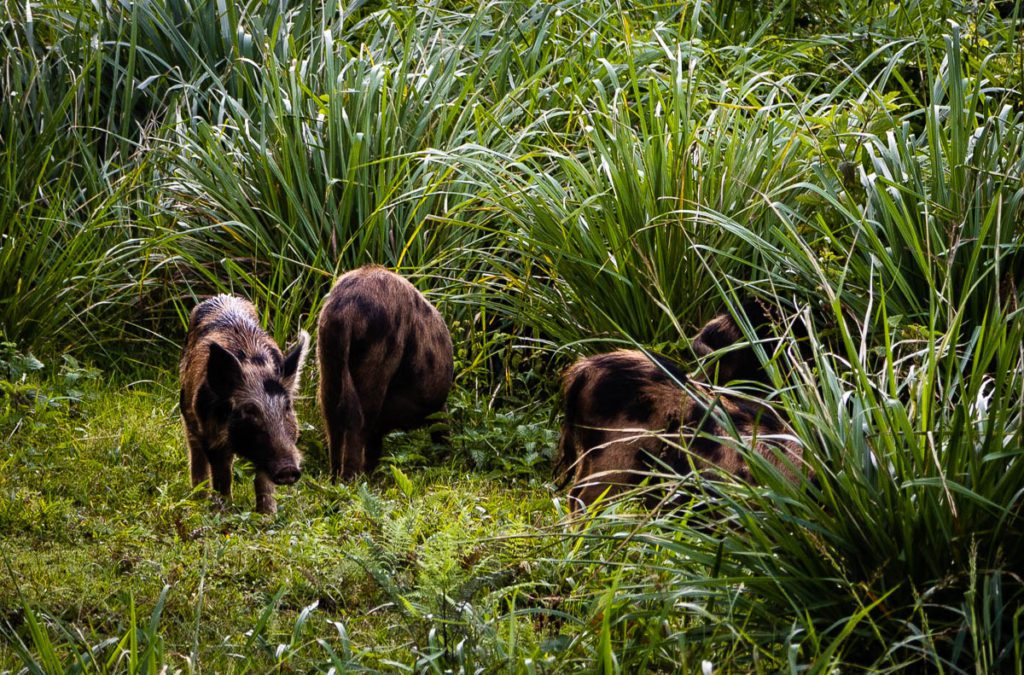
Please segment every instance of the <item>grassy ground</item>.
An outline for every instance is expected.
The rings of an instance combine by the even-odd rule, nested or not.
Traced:
[[[316,429],[307,429],[307,471],[297,487],[279,490],[279,513],[271,518],[252,513],[251,470],[236,465],[234,503],[221,511],[191,492],[180,427],[169,375],[139,384],[87,382],[73,403],[59,387],[23,385],[15,397],[7,397],[0,430],[8,447],[0,480],[0,528],[4,533],[0,600],[7,626],[24,628],[26,610],[44,608],[43,620],[52,631],[70,630],[75,637],[58,650],[67,664],[74,650],[129,633],[133,619],[143,626],[158,603],[162,657],[171,668],[259,672],[279,663],[301,671],[336,659],[365,668],[423,667],[424,659],[454,660],[457,646],[470,660],[479,633],[514,634],[501,641],[530,654],[559,631],[544,627],[542,616],[510,615],[509,608],[547,594],[532,564],[560,516],[543,479],[519,472],[473,467],[462,430],[455,431],[452,448],[430,448],[426,434],[394,435],[388,444],[391,461],[364,482],[333,486],[326,478]],[[0,670],[19,663],[11,632],[0,643]],[[519,442],[549,442],[540,428]],[[299,413],[306,420],[316,412],[307,404]],[[510,451],[527,454],[527,448],[510,444]]]

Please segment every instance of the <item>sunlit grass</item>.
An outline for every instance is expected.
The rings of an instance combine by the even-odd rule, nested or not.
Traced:
[[[96,381],[76,383],[79,402],[69,401],[63,378],[30,378],[4,406],[3,433],[20,451],[6,458],[0,489],[3,571],[0,577],[4,661],[52,647],[60,663],[71,664],[80,650],[95,647],[102,663],[118,654],[106,635],[134,635],[131,607],[141,617],[162,608],[145,643],[160,639],[157,662],[223,672],[241,653],[255,670],[282,663],[313,665],[332,661],[328,647],[340,655],[342,636],[355,646],[348,657],[364,667],[383,668],[387,662],[411,664],[440,643],[433,658],[452,659],[457,643],[479,631],[494,630],[510,599],[544,582],[519,563],[557,516],[547,491],[528,479],[528,465],[504,464],[501,484],[493,481],[495,467],[470,470],[475,446],[456,429],[452,447],[422,454],[422,437],[389,439],[389,459],[396,462],[373,480],[335,487],[327,479],[315,432],[306,432],[307,474],[293,489],[279,491],[280,514],[268,519],[252,513],[251,471],[239,464],[233,505],[222,511],[191,492],[174,393],[156,386],[97,388]],[[520,649],[537,650],[528,621],[520,630]],[[475,659],[493,663],[498,643],[481,645]]]

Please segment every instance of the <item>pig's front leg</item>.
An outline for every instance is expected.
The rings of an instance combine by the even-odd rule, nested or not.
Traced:
[[[266,514],[275,514],[277,510],[277,506],[274,497],[275,485],[266,472],[258,471],[255,478],[255,490],[256,512]]]
[[[227,504],[231,499],[232,465],[232,455],[224,453],[211,453],[208,456],[212,477],[212,485],[215,492],[219,495],[222,506]]]

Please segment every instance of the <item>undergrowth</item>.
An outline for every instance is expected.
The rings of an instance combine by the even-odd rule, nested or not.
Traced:
[[[453,434],[452,446],[421,453],[425,434],[390,437],[388,464],[364,482],[333,486],[317,468],[325,458],[309,456],[307,476],[293,489],[280,491],[280,512],[272,518],[252,514],[252,470],[236,465],[234,503],[220,511],[190,489],[173,392],[152,383],[100,382],[96,370],[47,367],[25,356],[9,353],[5,361],[13,369],[42,366],[5,389],[0,430],[13,452],[5,456],[0,481],[0,524],[4,569],[0,582],[1,661],[6,669],[16,662],[39,672],[140,672],[159,664],[191,671],[262,671],[273,667],[383,669],[464,663],[494,667],[538,653],[545,632],[529,616],[519,617],[509,610],[542,594],[547,582],[527,553],[543,543],[558,517],[548,491],[536,479],[530,445],[545,444],[546,431],[526,421],[537,412],[520,413],[518,435],[509,436],[503,449],[509,459],[480,464],[473,428]],[[310,453],[316,452],[316,443],[300,443]]]

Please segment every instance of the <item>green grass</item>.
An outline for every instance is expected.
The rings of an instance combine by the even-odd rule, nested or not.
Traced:
[[[1024,151],[1022,9],[1020,2],[633,2],[390,2],[156,0],[140,3],[3,0],[0,22],[0,475],[0,670],[50,672],[341,670],[691,671],[704,662],[721,671],[923,670],[943,672],[1022,672],[1021,493]],[[324,480],[323,432],[311,397],[300,408],[308,470],[297,487],[282,490],[276,518],[254,516],[247,468],[239,466],[236,503],[222,512],[189,493],[172,369],[195,298],[223,290],[251,297],[278,341],[310,328],[335,274],[370,261],[411,277],[448,318],[456,343],[453,447],[432,448],[421,433],[393,439],[385,466],[363,484],[333,486]],[[694,498],[677,511],[653,514],[619,502],[583,524],[566,523],[563,498],[546,484],[559,421],[554,409],[558,372],[576,355],[625,344],[652,348],[695,366],[688,343],[703,321],[749,295],[774,298],[803,319],[810,336],[763,353],[775,385],[769,395],[786,414],[816,476],[814,484],[790,485],[761,466],[762,488],[681,482]]]
[[[526,470],[474,468],[462,429],[454,430],[452,449],[434,449],[428,457],[411,456],[404,448],[422,445],[424,435],[388,442],[393,462],[366,481],[350,485],[330,485],[315,438],[310,438],[306,477],[294,488],[279,490],[279,514],[264,518],[251,512],[254,497],[249,467],[237,467],[234,503],[223,511],[191,493],[174,394],[158,384],[85,386],[80,403],[69,404],[58,380],[49,386],[24,385],[4,403],[3,434],[17,451],[5,458],[0,501],[4,570],[0,578],[3,636],[0,661],[5,669],[17,661],[20,644],[30,652],[52,644],[57,659],[67,666],[82,649],[97,647],[96,661],[135,659],[142,651],[106,642],[108,636],[134,635],[157,605],[162,609],[147,640],[160,639],[158,663],[199,671],[260,670],[280,665],[302,669],[330,664],[335,657],[360,668],[412,667],[420,660],[502,664],[502,649],[536,653],[541,635],[528,617],[518,618],[508,609],[535,595],[547,582],[521,561],[546,540],[559,516],[547,489]],[[34,620],[41,626],[43,638],[32,633]]]

